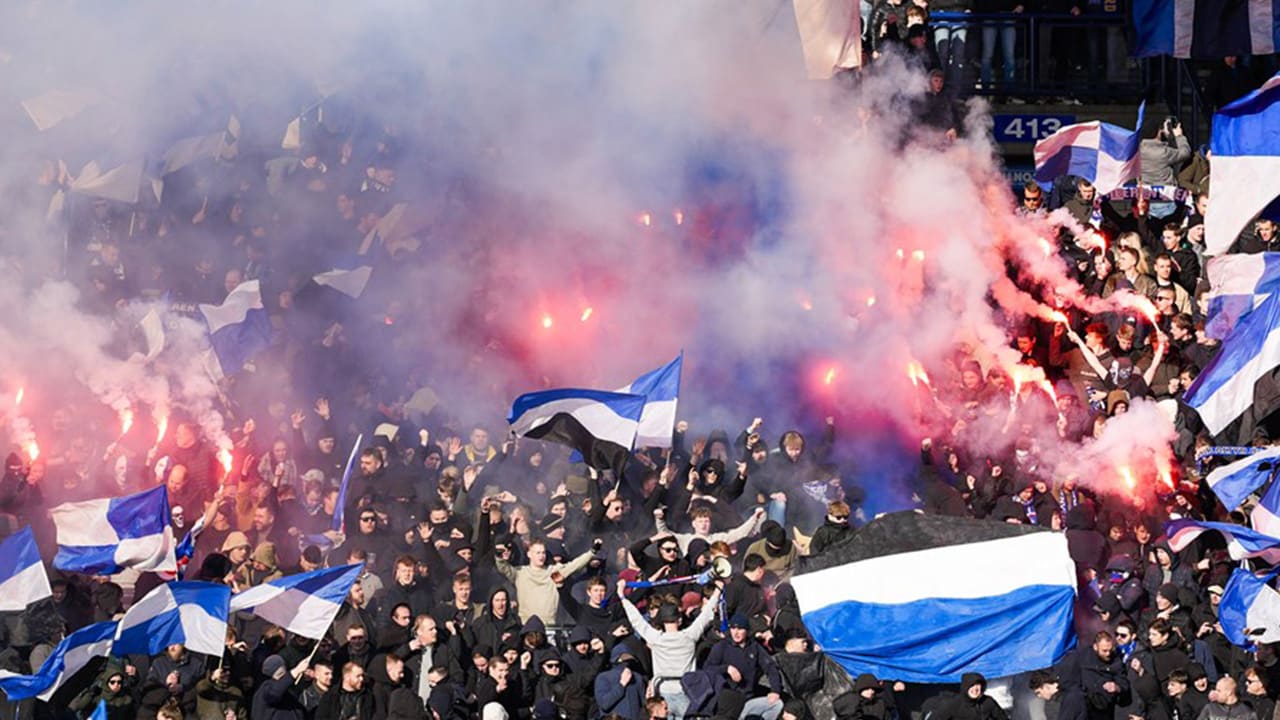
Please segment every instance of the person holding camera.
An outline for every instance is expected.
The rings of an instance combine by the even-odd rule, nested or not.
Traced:
[[[1140,146],[1141,168],[1141,181],[1143,185],[1178,186],[1178,173],[1182,167],[1191,157],[1191,148],[1177,117],[1168,117],[1163,121],[1154,137],[1142,140]],[[1151,215],[1165,218],[1172,208],[1163,208],[1164,203],[1153,202],[1150,211]]]

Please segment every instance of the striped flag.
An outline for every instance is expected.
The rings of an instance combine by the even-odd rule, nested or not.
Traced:
[[[15,612],[25,611],[29,605],[52,595],[51,587],[30,526],[26,527],[0,542],[0,611]]]
[[[1271,564],[1280,563],[1280,538],[1273,537],[1243,526],[1229,523],[1176,519],[1166,524],[1165,533],[1171,549],[1175,552],[1181,552],[1203,533],[1213,531],[1221,533],[1227,541],[1229,556],[1234,560],[1258,557]]]
[[[161,652],[169,645],[182,644],[192,651],[221,657],[224,650],[230,593],[229,586],[209,582],[179,581],[161,585],[133,604],[119,621],[112,649],[114,655],[136,654],[153,655]]]
[[[859,530],[855,536],[816,559],[817,569],[792,578],[805,625],[824,650],[853,676],[864,672],[910,682],[939,683],[958,681],[964,673],[1004,676],[1054,665],[1074,643],[1072,624],[1077,577],[1064,536],[1030,526],[902,512],[880,517]]]
[[[668,364],[642,375],[630,384],[616,392],[643,395],[645,400],[637,431],[635,446],[667,448],[671,446],[676,417],[683,362],[683,353]]]
[[[207,323],[210,342],[221,376],[229,376],[239,372],[255,355],[269,345],[271,334],[270,322],[262,300],[259,280],[250,280],[236,287],[220,305],[201,304],[199,308]]]
[[[1242,647],[1249,647],[1259,643],[1272,643],[1280,641],[1280,594],[1267,584],[1276,573],[1260,578],[1249,571],[1237,568],[1233,572],[1225,588],[1219,604],[1218,613],[1223,633],[1233,644]]]
[[[231,612],[248,611],[288,631],[309,638],[318,640],[326,633],[353,585],[365,566],[361,563],[297,574],[277,579],[248,589],[231,597],[230,608]]]
[[[95,658],[106,655],[111,649],[117,629],[117,622],[107,621],[90,625],[74,632],[61,641],[33,675],[21,675],[8,671],[0,670],[0,688],[10,701],[18,701],[34,697],[47,700],[66,682]]]
[[[514,435],[560,443],[577,450],[593,468],[612,468],[619,478],[634,444],[645,402],[643,395],[584,389],[554,389],[521,395],[514,402],[507,419]]]
[[[1276,475],[1277,463],[1280,463],[1280,447],[1274,447],[1243,458],[1225,466],[1217,468],[1210,472],[1207,479],[1209,485],[1225,507],[1229,510],[1235,509],[1254,491],[1260,487],[1270,478]]]
[[[1280,365],[1280,295],[1273,294],[1254,310],[1242,318],[1222,343],[1222,349],[1204,369],[1188,389],[1184,401],[1196,410],[1210,433],[1216,435],[1220,433],[1254,403],[1254,391],[1256,383]]]
[[[56,527],[58,551],[53,564],[58,569],[93,575],[113,575],[127,568],[156,572],[177,572],[175,545],[170,520],[166,487],[161,487],[122,497],[65,503],[48,511]]]
[[[1035,179],[1038,184],[1049,186],[1060,176],[1071,175],[1087,179],[1104,195],[1141,175],[1139,146],[1145,108],[1144,102],[1139,108],[1136,128],[1132,130],[1099,121],[1074,124],[1062,128],[1048,137],[1037,142],[1034,148]]]
[[[1191,58],[1220,61],[1227,56],[1268,55],[1276,52],[1280,38],[1280,5],[1273,0],[1133,0],[1134,43],[1131,51],[1135,57],[1170,55],[1179,58]],[[1215,198],[1219,191],[1215,186]]]
[[[1280,253],[1259,253],[1223,255],[1211,258],[1205,266],[1211,289],[1208,298],[1208,313],[1205,328],[1206,335],[1220,340],[1225,338],[1239,321],[1264,301],[1280,284]]]
[[[1254,92],[1222,108],[1214,115],[1210,143],[1210,167],[1213,180],[1213,198],[1205,217],[1205,254],[1218,255],[1225,253],[1252,219],[1267,208],[1277,195],[1276,177],[1280,175],[1280,134],[1275,129],[1280,126],[1280,75],[1276,75]]]

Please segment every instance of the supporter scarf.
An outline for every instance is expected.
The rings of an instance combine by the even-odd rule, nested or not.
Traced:
[[[1058,502],[1064,513],[1080,504],[1079,498],[1077,490],[1068,491],[1060,488],[1058,496]]]
[[[1202,470],[1205,463],[1210,458],[1226,456],[1245,456],[1255,454],[1262,449],[1249,446],[1213,446],[1204,449],[1196,454],[1197,469]]]
[[[1038,516],[1034,504],[1034,497],[1030,500],[1023,502],[1016,494],[1013,498],[1024,506],[1027,517],[1030,524],[1034,525],[1038,524]]]

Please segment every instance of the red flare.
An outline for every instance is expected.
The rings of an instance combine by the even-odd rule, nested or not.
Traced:
[[[218,459],[224,471],[224,476],[230,475],[233,463],[233,457],[231,452],[225,448],[219,450],[217,454]]]
[[[128,434],[134,423],[134,413],[131,407],[125,407],[119,411],[119,415],[121,426],[121,431],[120,436],[123,437]]]
[[[823,379],[824,385],[830,386],[836,378],[837,370],[833,365],[826,370]]]
[[[1061,311],[1055,310],[1050,313],[1051,320],[1056,323],[1067,324],[1069,320],[1066,314]]]
[[[678,225],[682,225],[684,221],[684,212],[678,208],[673,211],[673,218],[677,226]]]
[[[593,307],[586,307],[582,312],[580,319],[581,322],[585,322],[592,316],[593,312]]]
[[[1052,383],[1048,379],[1041,381],[1040,385],[1044,391],[1047,393],[1056,407],[1058,400],[1057,395]]]
[[[40,456],[40,450],[38,444],[34,438],[33,438],[24,443],[24,449],[30,461],[33,462]]]
[[[552,317],[548,314],[544,314],[541,319],[541,324],[544,329],[549,329],[553,326],[553,321]]]
[[[20,387],[16,394],[14,403],[15,407],[20,406],[23,400],[25,393],[25,387]]]
[[[912,253],[912,259],[918,262],[923,262],[925,258],[925,251],[921,250],[914,250]]]
[[[876,295],[867,295],[867,307],[873,307],[876,303]]]
[[[159,418],[157,422],[157,435],[155,443],[157,447],[163,440],[167,432],[169,419],[167,415]]]
[[[1042,237],[1037,239],[1042,251],[1046,257],[1052,256],[1052,246],[1050,242]]]
[[[652,218],[651,214],[647,212],[644,212],[639,215],[637,219],[640,225],[646,227],[650,227],[652,224]]]
[[[1132,472],[1128,466],[1122,466],[1118,468],[1118,472],[1125,483],[1129,491],[1133,491],[1136,485],[1136,481]]]

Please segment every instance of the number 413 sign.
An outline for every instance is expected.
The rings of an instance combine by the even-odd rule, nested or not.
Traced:
[[[1049,136],[1063,127],[1076,122],[1075,115],[1024,114],[998,114],[993,116],[995,141],[1002,143],[1033,143]]]

